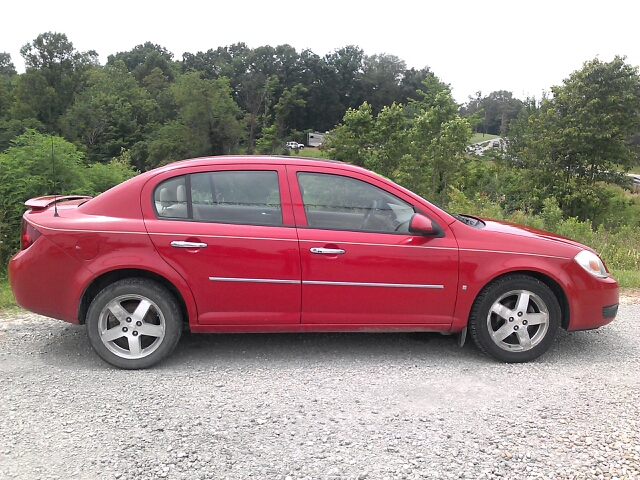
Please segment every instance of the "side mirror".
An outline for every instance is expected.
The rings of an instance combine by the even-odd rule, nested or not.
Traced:
[[[409,228],[409,232],[413,234],[425,236],[443,236],[444,232],[440,226],[436,223],[431,220],[426,216],[419,213],[415,213],[410,219]]]

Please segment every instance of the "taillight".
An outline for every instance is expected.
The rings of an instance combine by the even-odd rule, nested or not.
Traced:
[[[34,243],[41,234],[38,230],[37,230],[29,223],[23,219],[22,223],[21,246],[22,250],[26,249]]]

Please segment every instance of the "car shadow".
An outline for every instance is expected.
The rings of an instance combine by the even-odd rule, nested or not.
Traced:
[[[353,364],[372,360],[376,363],[411,361],[433,365],[453,362],[502,364],[482,353],[468,336],[464,347],[459,348],[456,335],[447,336],[436,333],[284,333],[196,334],[185,332],[173,353],[157,367],[162,369],[198,365],[255,365],[271,362],[277,364]],[[550,350],[534,362],[543,363],[586,362],[590,363],[613,362],[620,351],[631,351],[637,347],[632,336],[626,335],[622,330],[606,326],[597,330],[578,332],[559,332]],[[108,368],[95,354],[89,346],[85,328],[81,326],[61,324],[46,336],[30,337],[28,342],[18,343],[15,354],[57,365],[82,364],[91,368],[102,365]]]
[[[163,365],[174,365],[197,362],[221,364],[246,364],[266,361],[280,363],[297,363],[312,362],[316,364],[343,362],[351,363],[360,362],[374,358],[387,360],[412,358],[424,360],[463,355],[471,357],[478,357],[481,353],[474,348],[460,349],[455,340],[456,336],[446,336],[436,333],[264,333],[242,334],[194,334],[185,332],[174,352]]]

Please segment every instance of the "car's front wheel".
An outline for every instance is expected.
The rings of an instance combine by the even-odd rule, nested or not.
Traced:
[[[109,364],[126,369],[138,369],[150,367],[168,356],[178,343],[182,328],[182,316],[174,296],[164,287],[156,282],[143,278],[130,278],[115,282],[102,290],[91,302],[87,315],[86,323],[89,342],[98,355]]]
[[[558,300],[548,286],[539,280],[525,275],[510,275],[499,279],[490,284],[481,292],[473,305],[469,321],[469,330],[474,341],[480,349],[499,360],[506,362],[525,362],[537,358],[549,349],[560,325],[561,311]]]

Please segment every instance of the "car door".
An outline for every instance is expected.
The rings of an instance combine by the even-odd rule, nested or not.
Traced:
[[[446,225],[441,225],[441,235],[429,237],[410,234],[408,230],[409,221],[418,208],[405,193],[380,179],[355,172],[326,168],[288,167],[299,240],[302,272],[302,324],[367,325],[427,325],[431,328],[449,328],[454,310],[458,278],[458,248],[454,237]]]
[[[284,167],[255,165],[223,166],[201,168],[186,172],[169,172],[142,191],[143,200],[152,203],[145,216],[146,228],[158,252],[189,284],[194,296],[198,312],[198,323],[222,325],[278,325],[300,323],[300,271],[298,245]]]

